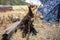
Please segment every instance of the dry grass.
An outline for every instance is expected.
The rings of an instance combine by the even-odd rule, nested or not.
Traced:
[[[31,33],[29,37],[29,40],[60,40],[60,25],[59,25],[60,23],[58,24],[58,23],[48,23],[47,21],[46,23],[43,23],[42,20],[40,19],[40,15],[36,14],[36,10],[32,12],[35,13],[35,20],[34,23],[33,23],[36,30],[39,32],[37,34],[36,36],[34,35],[33,37]],[[23,7],[22,11],[21,8],[19,6],[16,7],[16,6],[15,7],[13,6],[14,8],[13,8],[14,10],[13,11],[8,11],[8,12],[0,12],[0,19],[1,19],[0,24],[1,26],[0,28],[1,30],[4,29],[4,26],[1,25],[5,25],[5,27],[7,27],[12,24],[11,20],[10,19],[9,17],[11,17],[11,15],[12,13],[16,13],[17,16],[20,18],[23,18],[26,14],[27,13],[28,9],[27,7],[25,8],[25,6]],[[13,34],[12,37],[10,38],[10,40],[26,40],[27,39],[27,37],[26,38],[22,38],[22,31],[18,29],[17,32]],[[2,23],[2,19],[3,21],[6,19],[6,22],[3,23],[3,24],[1,24]],[[23,9],[25,9],[24,11]],[[3,18],[5,19],[3,20]],[[17,9],[14,9],[17,8]],[[3,17],[3,16],[5,16]],[[8,16],[10,16],[8,17]],[[9,20],[7,21],[7,20]],[[7,24],[9,24],[7,25]],[[1,31],[0,32],[1,32]]]
[[[16,6],[12,6],[13,7],[13,10],[12,11],[0,12],[0,32],[3,32],[1,30],[3,30],[6,29],[8,26],[12,24],[12,20],[11,20],[12,15],[14,12],[19,18],[23,18],[26,14],[28,9],[27,6],[23,6],[21,7],[21,6],[18,6],[16,7]],[[25,7],[24,9],[23,7]],[[20,8],[19,7],[20,7]],[[22,8],[23,8],[23,9]]]

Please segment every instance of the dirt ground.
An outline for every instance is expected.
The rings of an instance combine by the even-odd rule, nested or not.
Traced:
[[[16,33],[14,33],[10,39],[11,40],[28,40],[26,39],[30,40],[60,40],[60,23],[55,22],[57,23],[52,23],[44,22],[46,23],[42,22],[42,21],[38,15],[37,13],[37,17],[35,14],[35,19],[33,25],[34,23],[34,26],[38,33],[36,34],[38,35],[33,35],[32,37],[32,32],[29,36],[29,39],[28,39],[27,35],[26,38],[22,38],[22,32],[19,28]],[[25,11],[23,10],[15,10],[15,9],[14,7],[14,11],[6,12],[7,13],[2,12],[2,14],[0,12],[2,18],[2,15],[5,15],[6,18],[8,16],[6,15],[11,15],[13,13],[17,13],[17,15],[21,18],[22,18],[27,14],[23,14],[26,13],[27,13],[28,9],[26,7]],[[4,27],[0,27],[0,34],[5,28]],[[12,23],[8,23],[10,27],[11,24]],[[24,11],[25,12],[23,12],[23,11]],[[22,15],[23,15],[23,16],[22,17]],[[0,36],[0,38],[1,38],[1,37]]]

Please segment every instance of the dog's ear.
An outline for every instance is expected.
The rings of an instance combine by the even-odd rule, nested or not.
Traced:
[[[29,4],[28,3],[28,7],[33,8],[35,7],[35,5]]]

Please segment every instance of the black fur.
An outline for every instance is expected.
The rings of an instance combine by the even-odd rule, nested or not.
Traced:
[[[29,7],[28,6],[29,10],[29,11],[27,15],[25,16],[21,22],[21,27],[20,27],[22,31],[23,29],[22,36],[23,38],[27,36],[25,35],[27,35],[29,31],[28,32],[30,26],[30,33],[33,33],[35,36],[37,33],[37,32],[34,27],[33,22],[32,23],[31,19],[34,18],[34,14],[32,12],[31,8]],[[23,27],[23,25],[24,25],[24,26]]]

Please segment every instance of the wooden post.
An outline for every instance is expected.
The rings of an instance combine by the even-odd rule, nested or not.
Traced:
[[[20,23],[22,21],[18,21],[14,23],[2,32],[2,40],[6,40],[5,39],[7,40],[10,39],[10,38],[15,31],[18,27],[17,27]]]

